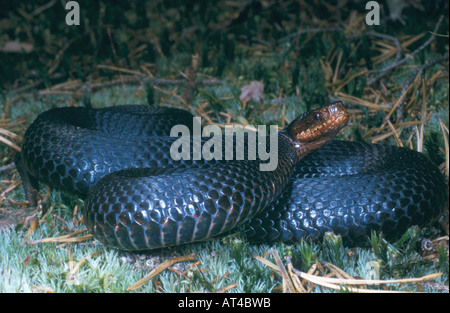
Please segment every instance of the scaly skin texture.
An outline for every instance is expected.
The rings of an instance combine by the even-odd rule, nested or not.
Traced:
[[[95,110],[83,108],[67,108],[51,110],[40,115],[25,134],[22,152],[17,158],[18,167],[23,179],[35,185],[38,178],[53,186],[75,192],[86,198],[83,214],[88,228],[99,240],[112,247],[130,250],[150,249],[206,239],[244,224],[249,239],[262,242],[281,241],[293,242],[306,237],[318,239],[327,231],[332,231],[357,244],[368,237],[372,229],[382,231],[389,238],[395,238],[411,225],[425,225],[436,218],[448,202],[448,191],[442,173],[421,154],[407,149],[389,146],[337,141],[326,144],[346,122],[346,114],[335,124],[329,117],[342,110],[339,104],[300,117],[279,133],[278,168],[272,172],[260,172],[259,167],[261,161],[222,161],[188,160],[174,161],[168,152],[175,139],[166,136],[173,125],[186,124],[192,131],[192,115],[182,110],[143,106],[125,106]],[[201,148],[206,141],[197,142],[191,139],[191,149]],[[234,152],[244,148],[235,142]]]
[[[28,173],[53,185],[84,194],[88,194],[83,212],[88,229],[101,241],[110,246],[131,250],[150,249],[206,239],[227,231],[241,224],[268,206],[282,191],[290,179],[294,165],[311,151],[318,148],[332,138],[347,123],[348,115],[340,102],[307,114],[305,114],[278,133],[278,165],[275,171],[260,171],[261,160],[225,161],[221,162],[189,161],[174,162],[166,153],[170,142],[167,137],[140,132],[134,133],[135,125],[141,123],[142,109],[131,107],[132,111],[139,112],[137,122],[130,113],[130,121],[122,110],[115,112],[112,108],[106,111],[98,110],[53,110],[41,115],[26,133],[22,158]],[[169,113],[172,117],[177,114]],[[178,118],[183,119],[181,113]]]
[[[442,174],[423,154],[408,149],[385,145],[377,145],[359,142],[333,141],[320,149],[310,154],[297,164],[290,183],[269,208],[246,224],[246,231],[249,239],[264,242],[272,242],[277,241],[292,242],[308,237],[315,239],[319,238],[329,231],[339,234],[351,244],[359,244],[364,242],[373,230],[382,231],[387,239],[394,239],[405,232],[412,225],[426,225],[438,218],[442,210],[448,206],[448,189]]]

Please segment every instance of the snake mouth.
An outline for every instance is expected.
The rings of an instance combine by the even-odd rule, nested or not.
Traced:
[[[349,115],[342,102],[341,101],[330,104],[331,105],[304,114],[300,116],[289,125],[287,129],[290,136],[297,142],[323,142],[332,138],[345,126],[349,119]]]

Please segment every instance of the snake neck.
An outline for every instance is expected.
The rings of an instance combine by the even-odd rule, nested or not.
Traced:
[[[286,129],[279,130],[279,142],[280,142],[278,150],[278,154],[280,157],[281,164],[283,168],[289,168],[293,167],[311,152],[313,149],[305,143],[296,141],[289,135]]]

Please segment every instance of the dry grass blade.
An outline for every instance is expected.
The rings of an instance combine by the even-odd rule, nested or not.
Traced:
[[[322,269],[320,272],[322,276],[313,275],[317,271],[317,266],[313,266],[311,270],[306,273],[293,268],[290,258],[287,258],[288,271],[284,266],[276,250],[272,248],[271,251],[276,261],[277,265],[261,257],[254,255],[257,260],[273,269],[276,273],[282,277],[283,281],[283,292],[287,289],[292,292],[311,292],[313,285],[329,288],[335,290],[359,293],[398,293],[402,291],[357,288],[353,286],[370,285],[399,284],[410,283],[416,283],[431,280],[443,275],[442,273],[434,273],[417,278],[413,278],[386,280],[356,279],[338,267],[330,263],[325,263],[324,267],[333,272],[325,275],[324,268],[320,267]],[[307,282],[313,284],[306,290],[304,286]],[[331,275],[337,277],[329,277]]]
[[[346,272],[335,265],[327,262],[326,264],[325,262],[325,267],[329,269],[337,276],[341,278],[348,279],[354,279],[353,277]]]
[[[336,290],[343,290],[351,292],[360,292],[363,290],[367,290],[365,289],[361,289],[338,285],[324,281],[324,277],[323,277],[312,275],[305,273],[299,271],[294,268],[293,271],[299,277],[316,285]]]
[[[21,151],[21,148],[14,143],[8,139],[0,135],[0,142],[2,142],[10,147],[15,150],[19,152]]]
[[[337,93],[346,86],[348,86],[349,83],[360,76],[365,75],[368,73],[367,69],[365,69],[357,73],[352,75],[349,77],[337,87],[336,88],[333,93]]]
[[[309,276],[304,276],[294,269],[294,273],[308,281],[316,285],[328,288],[335,290],[351,292],[356,293],[381,293],[379,292],[386,293],[397,293],[394,291],[383,291],[368,289],[350,287],[346,285],[341,285],[327,282],[323,279],[326,277],[321,277],[304,273],[302,273],[307,275]]]
[[[90,258],[102,252],[104,250],[100,250],[90,253],[88,256],[84,257],[78,262],[74,265],[73,259],[72,256],[72,252],[70,248],[69,249],[69,272],[67,273],[66,280],[66,284],[78,284],[78,282],[76,278],[76,275],[79,270],[84,263]]]
[[[10,108],[11,100],[8,98],[6,98],[6,102],[4,108],[4,110],[0,117],[0,121],[6,120],[6,118],[10,116]]]
[[[279,267],[275,264],[262,257],[255,255],[253,255],[254,258],[267,266],[271,268],[278,274],[281,275],[281,271]]]
[[[375,76],[368,79],[366,83],[367,86],[370,86],[382,78],[393,69],[403,64],[414,57],[418,53],[426,47],[432,42],[435,37],[434,33],[436,33],[439,28],[442,21],[445,15],[441,15],[437,23],[433,32],[430,33],[433,35],[418,48],[412,52],[406,55],[403,59],[399,60],[388,66],[382,69],[379,74]],[[408,42],[403,44],[402,47],[409,45],[414,41],[418,39],[420,35],[413,38]]]
[[[390,118],[395,111],[398,107],[403,101],[403,100],[408,92],[410,91],[413,86],[413,84],[412,84],[410,85],[409,85],[396,102],[392,108],[389,113],[386,117],[386,119],[390,119]]]
[[[194,254],[190,254],[185,256],[177,257],[167,260],[152,270],[150,273],[140,280],[136,282],[127,288],[128,291],[134,290],[139,288],[146,284],[149,280],[157,275],[166,269],[172,266],[177,263],[187,261],[192,261],[196,259],[198,257]]]
[[[100,69],[105,69],[113,71],[123,72],[128,74],[132,74],[138,76],[144,76],[146,75],[138,71],[132,70],[125,68],[121,68],[116,66],[106,65],[100,65],[102,64],[96,66]]]
[[[272,269],[277,274],[282,277],[283,281],[283,286],[290,288],[291,292],[307,292],[302,285],[298,277],[292,271],[293,268],[290,259],[287,260],[288,266],[288,273],[282,263],[280,258],[275,250],[272,248],[271,250],[278,265],[275,264],[262,257],[255,255],[253,255],[254,258]],[[280,263],[285,272],[280,268]],[[283,291],[285,291],[284,289],[283,287]]]
[[[367,34],[376,37],[383,38],[381,39],[386,39],[393,42],[395,46],[392,50],[391,53],[396,55],[395,61],[397,61],[401,58],[402,50],[403,50],[401,45],[398,39],[392,36],[386,34],[378,33],[374,31],[371,31]]]
[[[277,252],[274,248],[271,248],[272,255],[273,255],[278,266],[280,270],[283,281],[283,285],[286,285],[287,289],[291,292],[296,292],[296,288],[295,288],[293,283],[286,270]]]
[[[7,187],[0,195],[0,204],[3,201],[5,196],[10,192],[20,185],[22,182],[21,180],[17,180]]]
[[[416,282],[420,282],[433,279],[443,275],[443,273],[433,273],[417,278],[396,279],[392,280],[381,280],[359,279],[347,279],[327,277],[321,277],[321,281],[328,283],[336,284],[353,285],[377,285],[398,283],[399,284]],[[304,273],[296,270],[296,274],[303,278],[308,279],[313,278],[317,278],[317,276]]]
[[[233,283],[233,284],[226,286],[220,289],[215,291],[215,293],[223,293],[227,292],[227,291],[232,289],[236,287],[237,287],[237,283]]]
[[[56,237],[39,239],[37,240],[30,240],[28,243],[31,245],[33,245],[41,243],[51,243],[49,242],[58,243],[65,243],[82,242],[90,239],[94,237],[91,234],[75,237],[76,236],[87,231],[86,227],[85,229],[66,235]]]
[[[403,144],[400,138],[400,136],[395,128],[392,124],[389,118],[386,118],[385,120],[390,128],[396,142],[397,146],[402,147],[403,147]]]
[[[329,288],[336,290],[340,290],[352,292],[363,293],[396,293],[400,291],[379,290],[359,288],[349,287],[355,285],[371,285],[394,284],[401,284],[408,283],[421,282],[429,280],[434,279],[442,275],[442,273],[435,273],[427,275],[417,278],[412,278],[389,280],[375,280],[343,278],[338,278],[319,276],[314,275],[302,272],[294,268],[293,272],[300,277],[314,284]]]
[[[387,107],[370,102],[341,92],[338,92],[337,95],[341,100],[363,106],[377,111],[381,110],[382,111],[387,111],[391,110]]]
[[[7,136],[13,139],[14,140],[22,141],[22,137],[8,130],[1,128],[0,129],[0,134],[3,135]]]
[[[293,271],[294,268],[293,267],[290,256],[286,258],[287,263],[288,271],[290,277],[297,291],[301,293],[306,293],[307,291],[303,286],[299,278]]]

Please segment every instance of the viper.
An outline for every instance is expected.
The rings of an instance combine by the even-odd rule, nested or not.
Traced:
[[[88,229],[98,240],[111,247],[128,250],[145,250],[205,240],[227,232],[242,224],[249,240],[268,242],[273,241],[293,242],[305,238],[318,239],[328,231],[332,231],[356,243],[373,230],[382,231],[389,239],[398,236],[412,225],[425,225],[436,219],[448,201],[448,192],[443,175],[423,154],[408,149],[391,146],[332,140],[341,128],[347,123],[349,116],[342,103],[338,102],[326,107],[303,114],[279,132],[277,137],[278,165],[274,171],[260,171],[260,165],[265,162],[258,158],[249,160],[250,142],[247,138],[241,145],[234,139],[234,157],[230,160],[212,160],[188,158],[175,161],[169,153],[176,138],[169,136],[172,126],[183,125],[192,130],[193,115],[181,109],[149,106],[128,105],[99,109],[75,107],[52,109],[43,113],[30,125],[25,134],[21,153],[16,155],[16,163],[23,180],[26,193],[31,205],[35,204],[35,195],[39,180],[58,188],[78,194],[85,199],[83,216]],[[236,160],[236,154],[242,148],[247,159]],[[202,140],[199,148],[205,148],[206,141]]]

